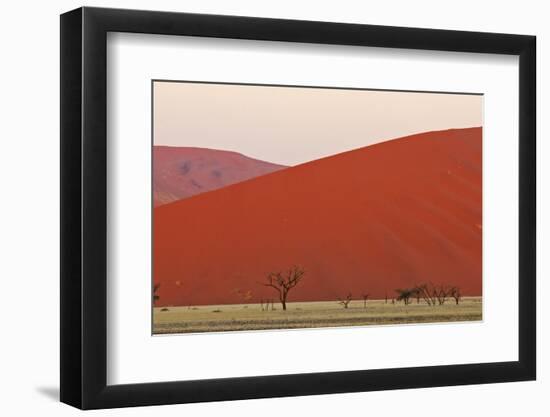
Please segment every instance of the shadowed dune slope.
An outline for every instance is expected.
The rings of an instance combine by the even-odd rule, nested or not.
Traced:
[[[161,284],[159,305],[192,305],[238,303],[244,302],[242,295],[250,291],[250,303],[267,298],[277,298],[275,290],[261,285],[269,272],[284,270],[295,264],[305,268],[306,274],[302,282],[290,292],[289,301],[334,300],[351,292],[354,298],[360,298],[362,293],[370,293],[370,298],[393,297],[395,289],[429,281],[460,286],[464,295],[482,295],[482,128],[469,128],[425,133],[385,142],[296,166],[183,200],[154,208],[154,281]]]
[[[154,146],[153,151],[154,206],[165,204],[195,195],[217,189],[276,171],[287,167],[254,159],[235,152],[217,150],[201,148]]]

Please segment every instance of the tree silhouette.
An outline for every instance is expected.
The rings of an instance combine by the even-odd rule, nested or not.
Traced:
[[[294,266],[284,273],[282,272],[272,272],[267,275],[267,283],[262,284],[262,285],[273,288],[278,292],[279,300],[282,305],[282,309],[286,310],[287,297],[290,290],[300,283],[304,276],[305,270],[298,266]]]
[[[412,288],[406,288],[404,289],[396,289],[395,291],[398,295],[396,299],[398,300],[396,301],[403,301],[405,305],[411,304],[410,303],[410,301],[411,297],[415,296],[416,292],[416,289]]]
[[[443,305],[447,299],[448,296],[450,292],[450,288],[444,285],[441,285],[435,288],[435,294],[439,305]]]
[[[351,292],[345,297],[347,298],[343,299],[338,298],[340,304],[346,309],[348,308],[348,306],[352,300],[352,296]]]
[[[460,288],[455,286],[456,287],[451,287],[449,294],[452,298],[454,298],[456,305],[458,305],[460,301],[462,296],[461,293]]]
[[[160,288],[160,284],[154,284],[153,291],[153,306],[160,298],[160,297],[157,293],[158,289]]]
[[[437,293],[434,285],[430,283],[428,284],[424,284],[418,285],[414,288],[426,302],[429,306],[434,306],[436,305],[437,297]]]
[[[364,302],[364,309],[366,309],[366,307],[367,301],[370,295],[369,293],[363,293],[362,296],[362,298]]]

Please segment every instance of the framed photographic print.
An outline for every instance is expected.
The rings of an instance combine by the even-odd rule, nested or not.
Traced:
[[[536,376],[535,221],[535,37],[527,36],[229,16],[91,8],[82,8],[61,15],[61,401],[85,409],[531,380]]]

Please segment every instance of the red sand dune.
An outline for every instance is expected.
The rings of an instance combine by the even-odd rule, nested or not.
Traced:
[[[220,188],[252,178],[267,174],[286,167],[254,159],[235,152],[207,149],[202,148],[155,146],[153,152],[154,206],[157,206],[202,193]]]
[[[289,295],[289,301],[333,300],[350,292],[357,299],[366,291],[374,298],[383,298],[386,291],[392,298],[395,289],[425,282],[459,285],[465,295],[481,295],[482,287],[482,168],[482,128],[470,128],[426,133],[385,142],[296,166],[238,184],[159,207],[154,210],[154,281],[161,284],[159,305],[192,305],[238,303],[243,301],[237,290],[243,293],[251,291],[253,303],[268,297],[277,299],[275,290],[260,285],[270,271],[281,271],[295,264],[305,267],[306,274],[303,280]]]

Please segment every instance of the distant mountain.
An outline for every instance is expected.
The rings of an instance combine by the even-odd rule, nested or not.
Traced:
[[[295,264],[303,266],[307,272],[303,280],[289,295],[289,301],[334,300],[351,292],[356,299],[366,291],[373,298],[383,298],[386,292],[392,298],[395,289],[430,281],[436,284],[460,285],[464,295],[482,295],[482,132],[481,127],[424,133],[381,143],[310,162],[154,209],[154,281],[161,284],[159,305],[190,305],[239,303],[243,301],[239,294],[251,292],[250,302],[276,297],[275,290],[261,285],[268,273],[285,270]]]
[[[168,203],[240,182],[276,171],[287,167],[254,159],[235,152],[215,150],[202,148],[155,146],[153,150],[153,183],[154,205],[157,206]]]

